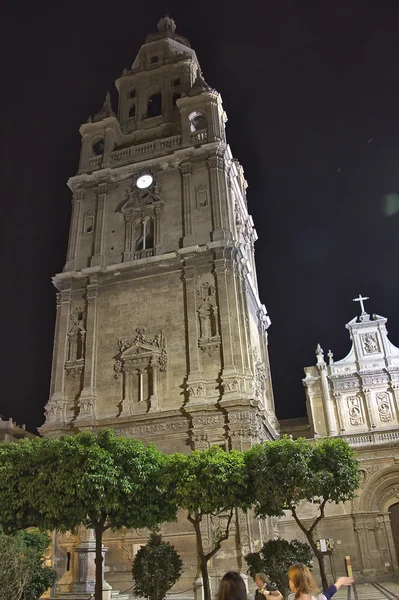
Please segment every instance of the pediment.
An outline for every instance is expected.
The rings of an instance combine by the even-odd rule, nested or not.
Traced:
[[[152,346],[154,345],[143,343],[133,343],[132,345],[121,353],[120,358],[124,360],[134,359],[134,358],[150,356],[154,354],[158,354],[160,352],[159,348]]]

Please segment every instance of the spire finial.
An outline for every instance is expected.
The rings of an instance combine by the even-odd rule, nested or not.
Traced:
[[[176,24],[175,22],[169,15],[165,15],[165,17],[161,18],[158,23],[158,31],[161,33],[169,33],[174,34],[176,30]]]
[[[96,122],[103,120],[103,119],[111,116],[115,116],[115,114],[112,109],[111,100],[109,91],[107,91],[103,105],[101,109],[95,116],[93,120]]]
[[[360,321],[367,321],[370,319],[369,315],[365,310],[364,305],[364,301],[369,299],[369,297],[364,297],[363,298],[361,294],[356,298],[352,300],[359,303],[360,301],[361,310],[361,314],[359,318]]]

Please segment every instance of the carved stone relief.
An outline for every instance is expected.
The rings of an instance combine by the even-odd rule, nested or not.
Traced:
[[[376,395],[377,403],[379,418],[382,423],[386,423],[393,420],[390,401],[389,396],[387,392],[383,392]]]
[[[197,311],[199,322],[200,337],[198,341],[198,345],[202,352],[207,353],[210,357],[217,350],[219,350],[221,341],[219,332],[218,311],[216,296],[216,290],[215,286],[207,281],[204,281],[197,290],[197,295],[199,299],[199,306]]]
[[[347,399],[348,412],[350,424],[353,426],[359,426],[364,424],[364,421],[362,412],[361,401],[358,396],[348,396]]]
[[[360,336],[363,348],[365,354],[372,354],[379,353],[380,349],[376,333],[365,333]]]
[[[204,208],[209,205],[208,196],[208,189],[206,185],[202,184],[195,186],[196,208],[199,209]]]
[[[84,363],[85,341],[86,332],[85,328],[86,312],[80,307],[76,307],[70,318],[72,325],[68,333],[68,344],[67,359],[65,364],[65,368],[68,374],[75,376],[82,372]]]

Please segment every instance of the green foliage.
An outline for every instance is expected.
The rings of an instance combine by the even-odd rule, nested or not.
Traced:
[[[248,485],[248,477],[243,453],[236,451],[225,452],[220,448],[214,447],[208,450],[194,450],[187,455],[175,454],[168,457],[165,481],[170,496],[179,507],[188,511],[187,518],[193,526],[195,531],[199,566],[203,579],[205,600],[211,600],[211,592],[209,586],[207,563],[220,549],[223,541],[228,539],[230,532],[230,526],[237,507],[246,510],[253,504],[250,489]],[[208,515],[217,516],[224,516],[223,523],[214,533],[213,546],[209,551],[205,552],[202,538],[201,523]]]
[[[134,591],[136,595],[151,600],[164,600],[166,594],[181,576],[183,563],[179,555],[173,546],[168,542],[162,541],[162,536],[158,533],[152,532],[148,543],[140,548],[134,560],[132,570],[134,582]]]
[[[324,516],[325,507],[328,502],[339,503],[354,499],[360,482],[359,467],[354,450],[343,440],[336,438],[324,438],[313,443],[303,439],[293,440],[286,437],[282,439],[253,446],[245,455],[251,487],[255,494],[255,512],[260,517],[284,515],[283,510],[290,510],[297,524],[306,536],[319,563],[323,586],[327,583],[322,554],[317,550],[314,535],[316,526]],[[316,505],[318,513],[309,527],[303,523],[297,513],[297,508],[303,500]]]
[[[37,516],[31,502],[29,486],[38,473],[38,465],[37,454],[41,444],[41,440],[34,444],[29,440],[23,439],[18,444],[10,442],[0,442],[0,527],[7,534],[35,525],[37,520]]]
[[[250,553],[245,558],[248,565],[248,573],[254,578],[257,573],[265,573],[282,594],[285,598],[289,590],[287,574],[288,569],[292,564],[300,562],[311,568],[312,564],[312,552],[309,546],[297,540],[288,541],[283,539],[278,539],[265,542],[260,551],[256,553]]]
[[[100,525],[105,528],[119,529],[123,526],[136,528],[153,527],[166,520],[176,519],[176,510],[158,484],[164,465],[164,458],[154,445],[146,446],[139,440],[118,437],[110,430],[101,430],[95,433],[84,432],[71,436],[63,436],[57,440],[47,438],[42,441],[39,457],[42,467],[30,489],[35,498],[35,505],[46,528],[55,528],[65,531],[73,528],[82,523],[93,527]]]
[[[336,503],[343,502],[354,498],[359,484],[359,469],[354,450],[347,443],[340,439],[328,438],[312,443],[303,439],[293,440],[288,437],[276,441],[255,445],[245,454],[251,483],[255,491],[255,506],[256,514],[263,517],[270,515],[281,516],[284,510],[297,507],[300,502],[305,500],[312,503],[319,503],[323,500]]]
[[[131,528],[155,527],[159,523],[176,519],[176,508],[160,485],[166,460],[154,445],[146,446],[139,440],[118,437],[110,430],[100,430],[94,433],[84,432],[58,438],[38,438],[32,441],[25,440],[0,453],[0,504],[7,498],[10,504],[7,509],[0,508],[0,517],[6,526],[15,528],[26,522],[46,530],[56,529],[62,531],[72,530],[81,524],[94,529],[96,537],[96,600],[102,598],[101,583],[102,562],[101,543],[103,532],[108,528],[115,530],[125,526]],[[12,490],[18,477],[17,493]],[[12,476],[7,473],[7,466],[11,466]]]
[[[37,600],[49,588],[54,585],[56,578],[56,573],[44,564],[44,553],[50,542],[49,537],[45,534],[33,531],[21,531],[12,536],[0,535],[0,600]]]
[[[248,477],[243,453],[234,450],[227,452],[216,446],[208,450],[195,450],[186,455],[177,453],[168,457],[167,475],[169,487],[169,492],[174,498],[179,507],[186,509],[191,513],[212,514],[224,512],[236,507],[247,509],[251,504],[251,496],[248,486]]]

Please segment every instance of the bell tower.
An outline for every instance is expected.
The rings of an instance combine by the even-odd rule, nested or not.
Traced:
[[[175,21],[166,17],[159,22],[157,32],[148,36],[129,70],[125,69],[115,83],[120,99],[115,112],[108,93],[100,111],[80,127],[82,142],[78,172],[67,182],[72,193],[72,216],[65,269],[53,278],[58,294],[50,396],[41,433],[51,435],[98,427],[112,427],[120,434],[155,442],[165,453],[214,446],[243,449],[256,442],[276,437],[278,426],[275,414],[267,341],[270,320],[258,294],[254,254],[257,235],[247,207],[246,183],[242,167],[233,156],[226,139],[225,127],[227,119],[220,94],[205,82],[196,54],[186,39],[176,33]],[[240,555],[253,550],[252,540],[264,539],[271,534],[268,523],[244,517],[239,523]],[[120,565],[121,557],[109,551],[107,561],[113,566],[107,581],[123,589],[126,568]],[[132,554],[134,545],[144,543],[146,533],[120,532],[119,544]],[[195,558],[194,537],[187,531],[184,552]],[[192,583],[182,577],[181,584],[185,590]]]
[[[135,436],[145,431],[165,448],[204,447],[217,443],[230,447],[276,436],[276,424],[267,343],[268,315],[258,296],[254,256],[255,229],[247,208],[246,183],[241,165],[233,157],[226,140],[225,127],[227,119],[220,94],[205,82],[195,53],[186,38],[176,34],[175,22],[168,17],[159,20],[157,33],[149,35],[130,68],[115,81],[119,96],[118,112],[114,112],[108,93],[100,111],[81,126],[82,145],[78,173],[67,182],[72,192],[72,215],[67,258],[63,272],[54,277],[58,300],[51,391],[42,432],[53,435],[79,427],[110,426]]]

